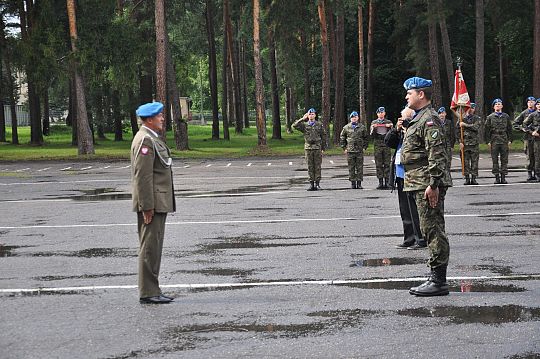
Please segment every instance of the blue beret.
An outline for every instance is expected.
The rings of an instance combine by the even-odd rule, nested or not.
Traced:
[[[492,102],[492,106],[493,106],[497,103],[501,103],[501,104],[503,103],[502,99],[498,98],[494,99]]]
[[[470,107],[473,109],[477,108],[476,107],[476,103],[471,102]]]
[[[316,113],[316,110],[313,108],[311,108],[306,112],[311,113]]]
[[[137,116],[142,117],[152,117],[162,112],[164,106],[162,103],[158,102],[154,102],[150,103],[147,103],[142,105],[137,108],[136,112]]]
[[[351,113],[349,117],[350,117],[350,118],[358,116],[358,112],[354,111],[352,112]]]
[[[439,114],[443,112],[447,112],[446,111],[445,107],[440,107],[438,110],[438,112]]]
[[[540,103],[540,97],[538,98],[537,98],[535,102],[536,104]]]
[[[376,112],[379,113],[386,112],[385,109],[385,107],[382,107],[382,106],[378,108]]]
[[[406,80],[403,85],[406,91],[407,90],[416,89],[427,88],[432,86],[432,81],[419,77],[413,77]]]
[[[530,96],[527,98],[527,101],[535,101],[538,100],[534,98],[536,97]]]

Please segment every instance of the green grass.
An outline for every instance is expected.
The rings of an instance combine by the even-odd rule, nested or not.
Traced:
[[[201,126],[192,124],[188,127],[190,150],[186,151],[173,150],[175,146],[172,132],[167,132],[167,141],[175,158],[196,159],[229,158],[236,158],[254,156],[303,156],[303,136],[298,130],[289,135],[282,127],[282,140],[271,140],[271,127],[267,127],[267,148],[257,148],[257,132],[254,126],[244,130],[243,134],[235,134],[234,128],[230,128],[230,140],[211,140],[211,125]],[[98,140],[95,146],[95,155],[77,156],[77,148],[71,145],[71,128],[61,125],[53,125],[49,136],[44,136],[44,146],[34,146],[29,144],[30,138],[30,127],[19,127],[18,131],[20,145],[13,145],[9,143],[0,142],[0,161],[54,160],[97,159],[103,160],[112,159],[129,159],[130,146],[132,138],[131,133],[124,133],[124,141],[114,141],[114,134],[108,133],[105,140]],[[522,151],[524,143],[520,140],[515,140],[510,148],[514,151]],[[329,154],[342,154],[341,148],[334,147],[325,152]],[[373,154],[372,144],[371,143],[365,154]],[[481,152],[487,152],[487,145],[482,144],[480,148]],[[11,140],[11,130],[8,126],[6,138]],[[458,153],[458,146],[456,145],[454,153]],[[224,137],[221,131],[220,136]]]

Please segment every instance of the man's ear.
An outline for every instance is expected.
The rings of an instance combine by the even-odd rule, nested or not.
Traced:
[[[420,99],[424,99],[425,97],[425,92],[423,90],[419,90],[418,93],[418,95]]]

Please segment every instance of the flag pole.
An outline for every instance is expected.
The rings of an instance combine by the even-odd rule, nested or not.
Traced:
[[[461,144],[460,149],[461,159],[462,175],[465,176],[464,155],[464,139],[463,118],[463,106],[459,106],[460,112],[459,110],[460,119],[459,117],[460,125],[460,132]],[[458,79],[458,88],[456,93],[459,95],[461,92],[461,67],[462,63],[460,58],[458,58],[458,62],[457,63],[458,69],[460,76]]]

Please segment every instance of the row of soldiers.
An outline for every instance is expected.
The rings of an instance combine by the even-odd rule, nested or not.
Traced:
[[[527,158],[528,182],[540,182],[540,98],[527,97],[527,107],[512,122],[508,114],[502,112],[503,102],[498,98],[492,101],[493,112],[487,116],[484,125],[484,139],[490,149],[492,160],[492,172],[495,177],[495,184],[507,184],[509,146],[512,141],[512,129],[524,131],[524,148]],[[376,112],[378,117],[370,123],[369,131],[360,121],[358,113],[354,110],[349,116],[350,122],[344,127],[340,135],[340,145],[347,157],[350,183],[352,189],[362,189],[364,152],[368,145],[370,136],[373,140],[376,175],[379,181],[377,189],[389,189],[391,165],[391,150],[385,143],[385,137],[393,127],[393,123],[386,117],[385,107],[379,107]],[[477,185],[481,120],[475,113],[476,105],[472,103],[456,125],[447,115],[446,107],[440,107],[437,112],[442,130],[445,134],[447,151],[447,170],[449,173],[454,145],[458,141],[463,154],[463,161],[465,185]],[[326,137],[324,126],[316,118],[316,110],[312,107],[305,115],[294,123],[293,127],[304,133],[305,142],[304,146],[310,184],[309,191],[320,189],[322,155],[325,149]]]

